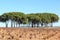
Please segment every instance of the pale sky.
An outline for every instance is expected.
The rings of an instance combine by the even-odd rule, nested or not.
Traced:
[[[6,12],[14,12],[12,11],[17,12],[23,12],[27,14],[28,13],[35,13],[48,12],[58,14],[56,15],[60,16],[60,0],[0,0],[0,15],[1,15]],[[59,18],[59,22],[54,24],[54,26],[60,26],[60,20]],[[4,26],[4,24],[2,23],[0,23],[0,26]]]

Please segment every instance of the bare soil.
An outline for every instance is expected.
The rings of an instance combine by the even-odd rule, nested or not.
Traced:
[[[60,28],[0,28],[0,40],[60,40]]]

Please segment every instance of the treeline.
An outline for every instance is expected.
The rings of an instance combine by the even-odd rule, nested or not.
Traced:
[[[18,27],[17,26],[18,24],[20,28],[20,24],[29,24],[29,27],[31,24],[31,27],[39,27],[40,24],[42,28],[43,26],[48,27],[48,24],[51,24],[50,27],[54,26],[52,25],[54,22],[58,22],[59,18],[58,15],[57,15],[53,13],[37,13],[25,14],[22,12],[7,12],[9,13],[5,13],[1,15],[0,16],[0,22],[5,22],[6,23],[6,27],[8,27],[8,23],[9,25],[8,21],[11,20],[11,27]],[[14,26],[13,25],[14,23]]]

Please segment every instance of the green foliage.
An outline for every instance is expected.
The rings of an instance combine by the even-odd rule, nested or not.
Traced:
[[[5,22],[9,20],[16,22],[19,24],[24,24],[31,23],[32,25],[32,26],[36,24],[39,25],[37,24],[42,24],[40,25],[44,24],[42,25],[47,24],[57,22],[58,22],[59,18],[58,15],[57,15],[53,13],[37,13],[25,14],[22,12],[7,12],[9,13],[4,13],[4,14],[0,16],[0,21]]]

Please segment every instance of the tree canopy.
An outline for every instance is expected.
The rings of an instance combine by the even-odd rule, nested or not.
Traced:
[[[42,28],[43,26],[47,26],[48,24],[51,23],[51,26],[52,26],[52,23],[54,23],[54,22],[58,22],[59,18],[58,15],[55,14],[53,13],[31,13],[31,14],[25,14],[23,12],[8,12],[8,13],[4,13],[4,14],[0,15],[0,20],[1,22],[5,22],[6,23],[6,27],[8,27],[8,23],[7,23],[9,20],[11,20],[11,27],[13,27],[13,24],[14,24],[14,27],[17,27],[17,24],[19,24],[19,27],[20,27],[20,24],[31,24],[31,27],[36,27],[35,25],[37,25],[38,28],[40,24]],[[15,26],[16,25],[16,26]]]

